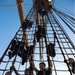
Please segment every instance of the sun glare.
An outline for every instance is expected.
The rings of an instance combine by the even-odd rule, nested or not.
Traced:
[[[53,0],[48,0],[50,2]]]

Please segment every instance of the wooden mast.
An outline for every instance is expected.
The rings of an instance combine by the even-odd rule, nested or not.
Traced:
[[[23,8],[23,0],[16,0],[18,9],[20,19],[21,25],[22,25],[25,20],[25,18]],[[28,33],[23,29],[25,28],[22,28],[23,32],[23,41],[27,47],[28,45],[29,47],[28,40]]]

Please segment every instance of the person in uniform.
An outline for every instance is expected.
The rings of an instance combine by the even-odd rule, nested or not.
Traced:
[[[35,69],[36,75],[51,75],[52,71],[52,62],[49,58],[49,60],[50,64],[49,62],[50,66],[47,68],[46,69],[46,64],[43,62],[39,63],[39,66],[40,70],[39,70],[35,67],[34,63],[31,59],[30,57],[30,62],[32,65],[34,71]],[[47,56],[49,57],[49,55]]]
[[[75,60],[73,58],[69,58],[68,61],[69,61],[69,65],[71,69],[71,70],[75,75]]]

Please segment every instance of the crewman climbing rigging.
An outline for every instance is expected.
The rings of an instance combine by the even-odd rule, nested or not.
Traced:
[[[63,27],[60,22],[57,18],[57,15],[72,32],[73,33],[75,32],[74,30],[74,26],[75,18],[71,17],[70,15],[65,13],[65,12],[59,10],[54,6],[53,5],[53,1],[55,0],[32,0],[33,4],[32,8],[31,9],[26,17],[24,16],[23,3],[25,1],[21,0],[16,0],[17,5],[20,19],[21,25],[17,32],[16,33],[14,37],[11,41],[4,53],[0,59],[1,64],[5,64],[5,68],[4,69],[0,69],[1,72],[2,70],[2,75],[12,74],[14,75],[14,72],[17,75],[23,74],[24,75],[59,75],[60,73],[62,74],[71,75],[75,74],[74,67],[75,51],[75,47],[72,41],[71,40]],[[61,66],[61,70],[60,68],[60,66],[63,65],[63,67],[68,67],[64,70]],[[9,61],[4,61],[4,59],[6,59]],[[72,55],[72,59],[71,57]],[[17,63],[17,67],[16,65]]]

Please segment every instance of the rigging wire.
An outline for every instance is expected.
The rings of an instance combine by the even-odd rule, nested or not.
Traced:
[[[73,28],[70,26],[71,25],[70,22],[67,23],[67,22],[69,19],[66,16],[68,15],[65,15],[65,16],[62,13],[60,13],[58,11],[54,10],[55,12],[69,28],[75,34],[75,30],[73,30]],[[74,25],[74,22],[72,26],[75,27],[73,26]],[[59,15],[59,14],[61,14]],[[64,20],[64,19],[66,19]],[[61,16],[60,16],[61,15]],[[67,19],[68,19],[68,20]],[[69,24],[68,23],[69,23]]]
[[[50,24],[53,31],[54,33],[55,31],[52,24],[50,19],[49,18],[48,13],[46,13],[48,19]],[[56,68],[54,62],[54,60],[53,62],[55,73],[57,75]],[[46,44],[47,42],[46,41],[46,37],[45,40]],[[47,11],[46,8],[45,10]],[[53,58],[51,59],[53,60]]]
[[[54,7],[55,8],[51,8],[54,10],[60,13],[62,13],[62,15],[66,16],[73,20],[74,22],[75,20],[75,19],[73,15],[67,14],[67,13],[63,11],[63,12],[58,9]]]
[[[53,70],[57,71],[59,70],[55,69]],[[65,70],[61,70],[59,71],[63,71]],[[54,63],[54,60],[53,61]],[[15,62],[16,62],[16,61],[15,60]],[[27,66],[26,65],[26,67],[27,67]]]
[[[10,7],[17,6],[17,4],[0,4],[0,7]],[[32,4],[23,4],[23,6],[32,6]]]
[[[6,70],[7,67],[10,59],[7,61],[7,63],[4,70]],[[2,75],[4,75],[5,71],[3,71]]]
[[[71,16],[66,14],[67,13],[62,12],[55,8],[51,8],[56,12],[54,13],[58,13],[67,19],[67,21],[69,21],[73,28],[74,27],[75,29],[75,24],[74,26],[75,22],[75,18]]]
[[[71,15],[75,16],[75,13],[72,12],[59,4],[55,2],[56,5],[60,6],[62,9],[59,8],[58,9]],[[63,9],[65,9],[64,11]]]

